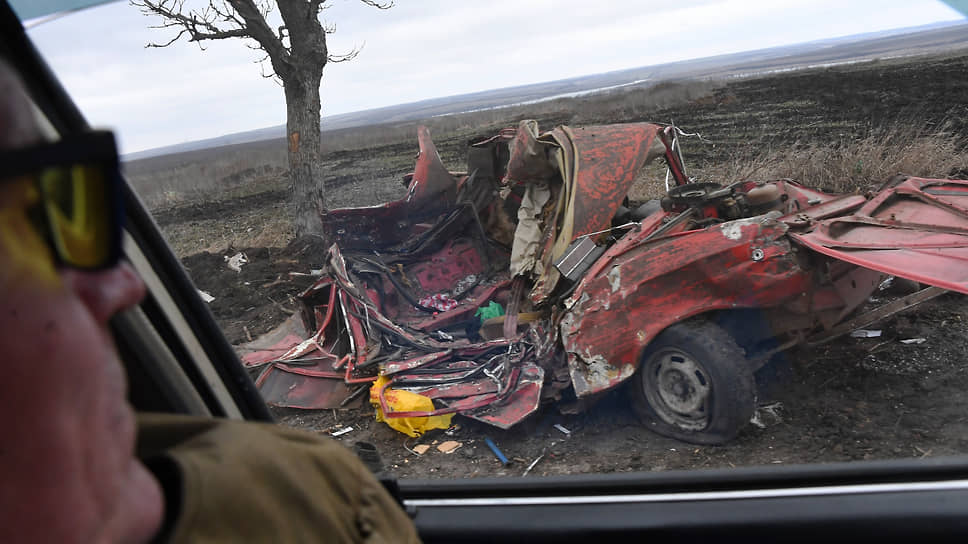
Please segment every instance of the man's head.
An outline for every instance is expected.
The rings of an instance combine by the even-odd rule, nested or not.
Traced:
[[[139,302],[145,288],[130,267],[121,264],[90,272],[56,265],[55,255],[64,252],[52,244],[50,232],[43,232],[35,215],[48,189],[32,174],[0,179],[0,357],[3,361],[4,377],[0,382],[0,411],[6,419],[0,455],[0,541],[63,542],[134,542],[148,540],[161,524],[162,500],[159,485],[133,454],[135,429],[132,409],[126,401],[126,382],[107,324],[112,315]],[[0,60],[0,150],[19,149],[39,144],[43,141],[22,85],[10,68]]]

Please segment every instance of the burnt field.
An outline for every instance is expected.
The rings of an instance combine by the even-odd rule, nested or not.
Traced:
[[[843,338],[822,346],[792,350],[761,401],[757,421],[727,446],[695,446],[660,437],[638,424],[621,389],[612,393],[583,413],[564,415],[551,405],[517,427],[504,432],[460,417],[449,435],[438,430],[413,440],[373,420],[372,410],[362,405],[336,411],[276,410],[280,422],[324,433],[354,427],[338,438],[348,444],[362,440],[376,445],[388,469],[399,477],[419,478],[521,475],[540,456],[530,475],[661,470],[947,456],[968,453],[968,303],[962,295],[947,294],[869,328],[882,331],[877,338]],[[773,172],[751,167],[768,163],[763,156],[792,150],[831,149],[881,134],[908,137],[943,134],[957,149],[941,151],[954,162],[935,161],[904,173],[927,176],[968,176],[968,162],[961,162],[968,130],[967,55],[866,62],[848,66],[721,82],[668,82],[651,89],[554,102],[533,111],[517,108],[475,119],[471,117],[431,125],[445,165],[463,171],[465,146],[523,118],[537,118],[542,127],[634,121],[674,122],[685,131],[703,135],[682,142],[689,174],[702,180],[728,182],[738,175],[767,176]],[[311,283],[311,277],[289,275],[321,267],[324,255],[317,246],[289,242],[287,190],[278,166],[280,142],[250,144],[231,151],[266,162],[223,167],[234,176],[223,188],[186,198],[154,200],[155,217],[199,288],[216,297],[209,306],[232,344],[240,344],[271,330],[297,309],[292,297]],[[413,125],[360,129],[361,135],[339,134],[340,138],[377,141],[377,145],[333,144],[324,157],[331,207],[369,205],[402,196],[401,176],[410,170],[417,147]],[[849,169],[857,178],[802,180],[813,185],[861,190],[871,160],[855,158]],[[659,171],[636,187],[639,199],[654,195],[663,182]],[[454,440],[461,446],[446,455],[432,446],[423,456],[411,452],[419,444],[437,445]],[[243,250],[250,261],[238,273],[227,268],[224,258]],[[194,153],[193,162],[226,160],[223,149]],[[489,436],[512,462],[502,466],[484,443]],[[874,295],[882,302],[900,294],[888,289]],[[134,175],[135,183],[154,174],[141,170]]]

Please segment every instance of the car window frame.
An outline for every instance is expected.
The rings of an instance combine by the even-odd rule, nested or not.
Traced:
[[[586,541],[594,535],[668,535],[805,539],[853,537],[862,541],[888,541],[919,536],[954,539],[968,537],[968,458],[921,459],[649,473],[462,480],[399,480],[399,497],[413,517],[425,542],[490,541],[499,538],[535,541]],[[149,274],[150,297],[133,316],[113,323],[125,361],[145,373],[139,391],[155,390],[149,408],[268,422],[273,420],[252,382],[148,213],[126,181],[127,225],[125,250],[143,276]],[[58,134],[88,130],[87,122],[31,42],[6,0],[0,7],[0,53],[11,60],[24,79],[32,98]],[[165,378],[173,360],[183,376]],[[154,360],[148,355],[162,344],[168,353]]]

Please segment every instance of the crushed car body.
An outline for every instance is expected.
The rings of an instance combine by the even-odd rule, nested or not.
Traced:
[[[651,430],[694,443],[722,443],[732,438],[750,421],[756,402],[755,372],[784,350],[834,330],[852,316],[888,274],[968,294],[968,181],[897,177],[873,194],[827,194],[788,180],[721,184],[689,180],[673,143],[676,128],[649,122],[539,131],[536,122],[528,121],[469,147],[467,173],[451,173],[444,167],[426,128],[418,132],[419,153],[405,198],[378,206],[333,210],[325,218],[333,243],[323,277],[301,294],[303,335],[289,335],[270,348],[244,356],[245,364],[258,370],[257,384],[269,404],[309,409],[340,407],[367,390],[381,418],[417,418],[456,413],[506,429],[536,412],[544,401],[593,399],[629,381],[632,407]],[[627,195],[645,165],[662,156],[676,182],[662,199],[629,209]],[[387,391],[409,391],[431,399],[430,409],[415,410],[393,405]]]

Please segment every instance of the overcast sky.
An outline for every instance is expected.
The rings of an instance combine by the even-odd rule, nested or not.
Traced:
[[[323,116],[425,99],[675,61],[889,29],[962,19],[961,15],[940,1],[926,0],[465,0],[398,0],[393,10],[379,11],[354,0],[330,0],[322,18],[337,29],[329,38],[330,52],[341,53],[362,45],[361,54],[351,62],[326,66],[322,87]],[[260,54],[237,39],[206,43],[204,52],[195,44],[178,42],[165,49],[143,48],[148,41],[165,42],[175,34],[147,28],[158,22],[122,0],[33,26],[29,33],[93,125],[117,129],[125,153],[286,123],[283,89],[274,80],[261,77]]]

